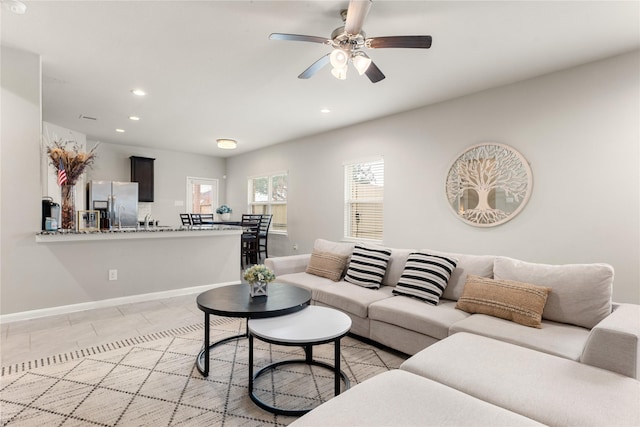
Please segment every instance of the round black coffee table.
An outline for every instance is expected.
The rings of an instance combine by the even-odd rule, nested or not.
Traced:
[[[311,299],[311,294],[308,290],[294,285],[278,283],[269,283],[268,288],[268,296],[250,297],[248,285],[242,284],[223,286],[201,293],[197,298],[197,307],[204,312],[204,345],[196,359],[196,367],[203,376],[208,376],[209,370],[209,350],[222,343],[235,339],[248,337],[246,328],[244,334],[228,337],[211,344],[209,335],[210,331],[210,314],[221,316],[251,319],[274,317],[293,313],[303,309],[308,305]]]

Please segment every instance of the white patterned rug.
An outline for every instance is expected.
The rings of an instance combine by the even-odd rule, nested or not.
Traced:
[[[202,377],[193,364],[202,346],[203,333],[201,324],[188,327],[121,341],[84,350],[4,367],[0,379],[0,420],[3,426],[234,426],[287,425],[296,418],[271,414],[257,407],[248,397],[248,339],[232,340],[211,350],[210,375],[206,378]],[[266,403],[288,409],[313,408],[333,396],[333,371],[303,364],[283,365],[270,374],[262,375],[254,384],[256,395]],[[379,373],[399,367],[406,357],[375,347],[348,336],[341,340],[341,367],[350,379],[352,386]],[[254,344],[254,370],[276,361],[304,358],[302,348],[270,345],[255,339]],[[237,319],[212,317],[211,342],[244,331],[245,321]],[[333,344],[314,346],[314,359],[333,364]]]

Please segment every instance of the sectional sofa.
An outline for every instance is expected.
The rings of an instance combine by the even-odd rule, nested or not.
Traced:
[[[640,305],[612,303],[613,268],[606,264],[549,265],[532,263],[501,256],[452,253],[428,249],[402,249],[375,247],[317,239],[312,254],[270,258],[264,263],[275,272],[278,282],[294,284],[311,290],[313,304],[332,307],[348,314],[352,320],[352,333],[413,356],[398,370],[383,374],[356,386],[298,420],[295,425],[537,425],[640,425]]]
[[[344,281],[355,244],[316,239],[313,254],[317,257],[335,256],[346,260],[342,271],[336,276],[329,278],[307,272],[312,254],[306,254],[266,259],[265,264],[275,272],[278,282],[294,284],[309,289],[312,293],[312,303],[341,310],[350,316],[353,324],[351,332],[402,352],[411,355],[455,333],[466,332],[481,335],[616,372],[636,379],[640,378],[640,305],[612,303],[613,268],[605,264],[548,265],[531,263],[501,256],[451,253],[427,249],[391,249],[380,288],[368,288]],[[463,293],[468,276],[527,283],[550,288],[541,317],[540,328],[524,326],[509,320],[481,313],[471,313],[455,308]],[[409,255],[418,252],[455,259],[456,265],[436,306],[418,299],[393,293],[403,274]]]

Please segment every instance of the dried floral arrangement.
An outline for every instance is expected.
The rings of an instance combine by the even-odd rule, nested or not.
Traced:
[[[75,185],[77,181],[88,167],[92,166],[96,157],[96,151],[98,144],[88,152],[80,151],[80,146],[74,141],[61,141],[54,141],[52,145],[47,148],[47,153],[50,159],[50,163],[56,170],[60,170],[60,162],[61,160],[67,177],[67,185]]]

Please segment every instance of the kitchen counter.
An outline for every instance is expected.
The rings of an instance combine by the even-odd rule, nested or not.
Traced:
[[[237,226],[218,225],[208,227],[187,229],[183,228],[156,227],[133,229],[119,229],[100,231],[90,231],[48,232],[44,231],[36,234],[35,239],[37,243],[47,243],[89,241],[116,240],[139,239],[168,238],[201,237],[212,237],[226,235],[238,235],[242,233],[242,228]]]

